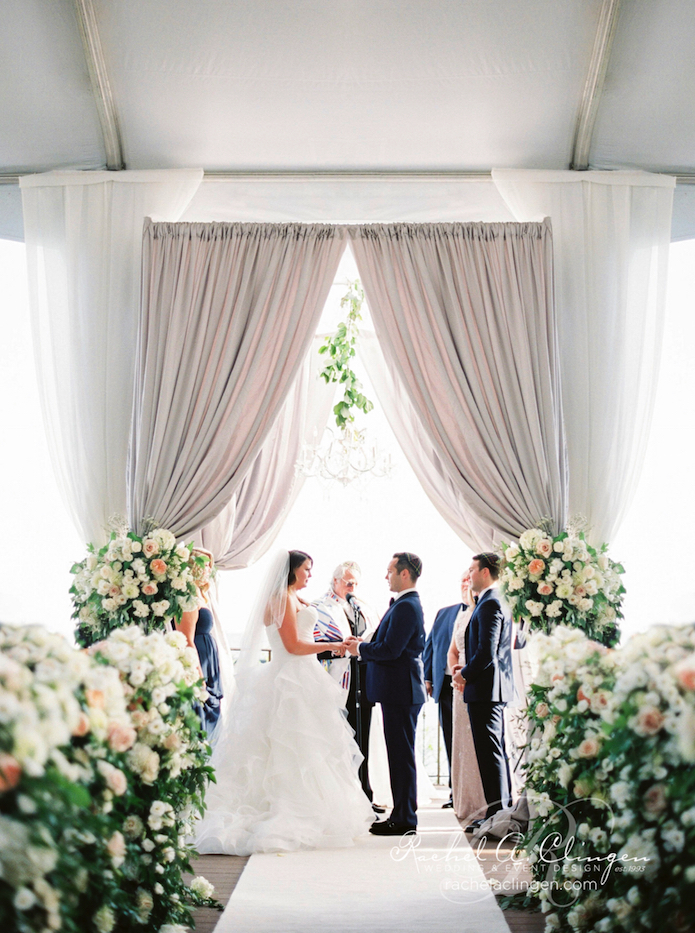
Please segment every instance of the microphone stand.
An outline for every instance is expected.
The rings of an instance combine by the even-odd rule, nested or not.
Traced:
[[[355,691],[355,704],[356,710],[355,719],[356,741],[366,761],[366,755],[363,748],[362,723],[362,716],[361,714],[362,700],[361,666],[358,654],[354,659]],[[358,604],[352,594],[347,594],[346,599],[353,612],[354,618],[354,622],[350,622],[353,633],[357,637],[359,625],[359,619],[362,614]],[[360,768],[364,768],[364,760]]]

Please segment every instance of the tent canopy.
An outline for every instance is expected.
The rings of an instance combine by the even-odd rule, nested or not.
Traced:
[[[114,157],[130,169],[202,166],[208,172],[487,172],[494,167],[567,169],[575,161],[578,120],[589,120],[585,162],[593,169],[633,168],[680,174],[695,173],[695,9],[689,0],[220,0],[3,0],[0,48],[6,71],[0,90],[0,174],[15,175],[61,168],[96,169],[113,166]],[[0,191],[0,216],[6,216],[5,234],[18,192]],[[109,117],[117,148],[108,140]]]

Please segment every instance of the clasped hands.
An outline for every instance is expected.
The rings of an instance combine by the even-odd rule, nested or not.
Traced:
[[[465,679],[461,676],[460,672],[462,668],[462,665],[455,665],[453,669],[452,676],[452,684],[455,690],[461,693],[463,692],[466,683]]]
[[[338,643],[331,643],[331,652],[337,657],[345,657],[347,653],[354,656],[358,656],[358,645],[363,639],[354,636],[350,636],[342,642]]]

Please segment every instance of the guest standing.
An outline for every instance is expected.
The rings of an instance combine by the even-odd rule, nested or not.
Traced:
[[[504,706],[515,699],[511,647],[512,626],[510,612],[503,604],[496,586],[499,575],[500,557],[494,553],[484,552],[473,557],[470,569],[471,587],[478,600],[465,632],[465,665],[455,670],[454,681],[464,687],[463,697],[468,706],[468,711],[477,759],[487,804],[485,819],[511,804],[511,785],[509,765],[506,753],[504,727]],[[475,830],[482,820],[474,821],[467,829]]]

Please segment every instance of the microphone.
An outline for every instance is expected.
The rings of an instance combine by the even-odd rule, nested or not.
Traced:
[[[352,593],[348,593],[346,596],[346,600],[351,607],[353,612],[355,627],[355,634],[361,636],[366,629],[366,623],[362,612],[357,601]]]

